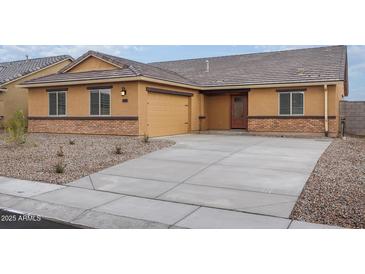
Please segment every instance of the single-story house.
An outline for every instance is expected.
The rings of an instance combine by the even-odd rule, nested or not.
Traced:
[[[27,115],[28,109],[28,98],[27,89],[21,88],[17,85],[22,82],[32,79],[55,73],[73,61],[72,57],[64,55],[60,56],[55,56],[51,57],[30,59],[0,63],[0,122],[5,121],[14,114],[15,111],[19,110],[23,110],[24,114]]]
[[[348,94],[347,59],[347,50],[345,45],[294,50],[161,62],[146,64],[93,51],[89,51],[55,74],[23,82],[21,86],[29,89],[29,132],[36,132],[98,134],[160,136],[186,133],[203,130],[219,130],[242,129],[253,132],[284,134],[293,133],[297,134],[337,136],[339,131],[339,101]]]

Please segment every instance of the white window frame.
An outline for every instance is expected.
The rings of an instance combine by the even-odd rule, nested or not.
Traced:
[[[90,89],[88,90],[89,94],[89,116],[92,117],[110,117],[112,114],[112,94],[111,89],[107,88],[109,89]],[[109,114],[100,114],[101,110],[101,99],[100,92],[103,91],[107,91],[109,94],[109,101],[110,106],[109,110]],[[94,92],[98,92],[99,94],[99,115],[93,114],[91,114],[91,93]]]
[[[303,91],[287,91],[283,92],[278,92],[278,112],[279,116],[304,116],[305,110],[305,96]],[[301,114],[293,114],[292,111],[292,94],[302,94],[303,96],[303,113]],[[281,114],[280,111],[280,95],[283,94],[287,94],[289,93],[290,95],[290,113],[288,114]]]
[[[63,117],[67,116],[67,98],[68,98],[67,94],[67,90],[56,90],[52,91],[48,91],[48,116],[51,117]],[[64,93],[65,95],[65,114],[59,115],[58,112],[59,111],[58,106],[58,93]],[[56,114],[50,114],[50,94],[56,94]]]

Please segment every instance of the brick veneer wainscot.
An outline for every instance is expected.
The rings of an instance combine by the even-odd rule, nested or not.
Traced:
[[[37,133],[58,133],[81,134],[121,135],[138,135],[138,120],[87,120],[65,119],[38,119],[30,119],[28,122],[28,132]]]
[[[248,121],[248,131],[259,132],[283,132],[306,133],[324,133],[325,127],[323,118],[315,118],[311,119],[305,118],[302,119],[298,118],[293,119],[285,118],[287,119],[277,118],[273,118],[261,119],[250,118]],[[338,135],[338,128],[336,119],[329,119],[329,133],[332,133],[332,135]]]

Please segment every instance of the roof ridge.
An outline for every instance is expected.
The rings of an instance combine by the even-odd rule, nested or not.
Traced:
[[[286,52],[303,51],[317,49],[329,48],[340,47],[347,47],[343,45],[335,45],[333,46],[324,46],[305,48],[290,49],[284,50],[271,51],[263,52],[254,52],[250,53],[234,54],[230,55],[212,56],[207,57],[191,58],[175,60],[163,61],[152,62],[148,63],[149,65],[165,63],[172,62],[188,61],[197,60],[202,60],[220,58],[233,57],[242,56],[255,55],[270,54]]]
[[[72,56],[68,55],[54,55],[56,56],[51,56],[41,57],[25,59],[17,60],[12,61],[0,62],[0,65],[9,64],[17,63],[20,62],[33,61],[42,59],[53,58],[57,58],[62,57],[69,58],[73,60]]]
[[[138,76],[142,75],[141,74],[141,72],[136,68],[132,65],[128,65],[128,69],[130,70]]]

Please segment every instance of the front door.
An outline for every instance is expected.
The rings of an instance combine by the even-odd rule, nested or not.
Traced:
[[[231,128],[234,129],[247,129],[247,125],[248,107],[248,98],[247,94],[243,95],[234,95],[231,97],[232,103],[231,124]]]

